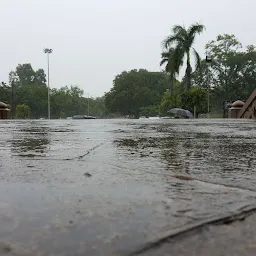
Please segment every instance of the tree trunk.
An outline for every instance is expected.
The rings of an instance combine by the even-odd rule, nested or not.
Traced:
[[[191,87],[191,73],[192,69],[191,66],[187,66],[186,71],[186,83],[187,89],[188,91]]]
[[[170,94],[173,95],[174,93],[174,79],[173,75],[170,75]]]
[[[186,75],[186,79],[187,89],[188,91],[191,87],[191,78],[192,68],[190,62],[190,53],[191,52],[187,51],[187,62]]]

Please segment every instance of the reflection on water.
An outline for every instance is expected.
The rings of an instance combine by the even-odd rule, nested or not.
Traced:
[[[24,157],[45,157],[49,150],[49,147],[52,141],[59,141],[56,138],[58,134],[65,134],[74,132],[74,130],[66,127],[71,125],[63,125],[59,126],[54,123],[49,124],[45,123],[34,122],[32,121],[22,125],[16,132],[11,140],[10,139],[12,153],[13,152],[19,156]]]
[[[45,138],[24,138],[20,140],[16,140],[12,142],[13,146],[12,148],[14,152],[19,153],[27,153],[31,152],[40,153],[44,153],[47,146],[48,143],[49,145],[49,139]],[[22,154],[20,154],[20,156],[25,156]]]
[[[253,157],[256,153],[256,140],[255,123],[234,121],[231,123],[225,120],[185,121],[173,121],[173,123],[145,124],[133,124],[133,136],[123,136],[116,140],[115,144],[124,155],[133,154],[133,161],[141,166],[148,161],[152,165],[144,170],[145,174],[153,168],[156,163],[165,163],[165,167],[155,169],[159,183],[165,189],[165,197],[169,199],[162,202],[166,205],[166,214],[184,219],[188,218],[187,223],[208,218],[214,215],[217,209],[218,214],[228,211],[225,207],[227,204],[236,206],[240,205],[243,201],[240,194],[236,200],[231,194],[237,190],[242,192],[255,191],[256,183],[255,177],[256,161]],[[247,198],[256,198],[250,194]],[[141,159],[142,154],[144,158]]]
[[[20,129],[21,133],[17,133],[17,134],[11,141],[11,150],[15,153],[22,157],[27,157],[44,156],[44,154],[47,150],[47,146],[48,146],[50,142],[48,129],[45,127],[35,127],[31,126],[33,127],[27,127]]]
[[[134,156],[138,156],[151,157],[150,151],[154,150],[154,157],[166,163],[166,168],[169,172],[166,176],[175,175],[184,177],[187,176],[196,176],[195,178],[218,183],[223,183],[235,186],[234,181],[241,187],[241,175],[245,181],[254,174],[256,163],[252,158],[256,153],[256,134],[253,122],[248,124],[239,122],[230,123],[223,120],[220,123],[213,120],[210,123],[197,121],[180,123],[176,121],[171,121],[175,123],[158,124],[158,127],[155,124],[134,125],[136,132],[133,137],[126,137],[116,140],[116,145],[124,150],[132,151]],[[150,129],[160,131],[151,134],[147,133]],[[253,190],[254,183],[249,185]],[[243,187],[248,188],[246,182]]]

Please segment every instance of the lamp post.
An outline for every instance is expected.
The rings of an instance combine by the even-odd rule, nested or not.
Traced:
[[[207,77],[207,85],[208,83],[207,90],[207,109],[208,117],[209,119],[210,111],[210,75],[209,70],[208,68]],[[206,53],[206,63],[208,66],[209,67],[212,61],[211,55],[207,50]]]
[[[89,103],[90,105],[89,100],[89,93],[85,93],[88,95],[87,101],[88,103],[87,116],[89,116],[90,107]]]
[[[11,111],[12,119],[14,119],[14,89],[15,81],[16,83],[18,79],[15,75],[12,79],[11,84]]]
[[[15,84],[19,81],[19,77],[15,74],[13,74],[10,80],[11,92],[11,115],[12,117],[10,118],[14,119],[15,108],[14,103],[14,90]]]
[[[44,51],[45,54],[47,54],[47,58],[48,72],[48,80],[47,78],[48,86],[48,118],[50,121],[50,59],[49,57],[52,52],[53,52],[53,50],[48,48],[45,48]]]

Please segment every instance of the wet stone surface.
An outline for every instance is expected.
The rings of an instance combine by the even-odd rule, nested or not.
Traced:
[[[256,204],[256,146],[256,123],[248,120],[178,120],[91,120],[39,121],[0,121],[0,255],[128,255],[164,234],[225,214],[230,214],[246,206]]]

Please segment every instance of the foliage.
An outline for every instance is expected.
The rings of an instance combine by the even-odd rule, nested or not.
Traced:
[[[180,95],[176,93],[175,94],[171,94],[169,91],[165,93],[163,97],[162,102],[160,106],[160,114],[163,116],[167,116],[168,114],[168,110],[173,109],[171,108],[181,107],[181,100]]]
[[[205,61],[202,63],[201,70],[194,73],[192,78],[193,84],[205,88],[210,87],[212,91],[212,97],[211,101],[215,110],[218,106],[222,106],[224,100],[235,100],[239,99],[244,100],[248,98],[255,88],[256,80],[256,52],[255,47],[251,45],[247,46],[245,50],[243,50],[242,45],[234,35],[225,34],[217,36],[216,40],[209,42],[206,46],[206,50],[210,52],[212,57],[212,62],[210,66],[206,65]]]
[[[30,107],[25,104],[21,104],[23,105],[18,105],[16,108],[16,118],[21,119],[25,119],[30,117],[31,112]]]
[[[9,77],[11,81],[15,75],[18,79],[17,84],[21,86],[24,85],[46,85],[46,75],[43,69],[39,69],[35,71],[29,63],[25,63],[27,64],[19,64],[16,68],[15,72],[13,71],[10,72]]]
[[[160,110],[160,114],[163,116],[167,116],[168,114],[168,110],[170,110],[172,108],[180,108],[181,106],[181,98],[180,96],[183,91],[180,82],[176,81],[176,82],[174,85],[174,91],[172,94],[170,91],[166,91],[163,96],[159,110]]]
[[[183,64],[183,59],[178,57],[178,50],[177,52],[174,48],[170,47],[167,51],[162,52],[161,57],[162,58],[160,64],[161,67],[164,64],[166,64],[165,68],[165,72],[170,75],[170,92],[171,94],[174,93],[174,85],[176,78],[179,74],[179,70],[180,68]]]
[[[59,89],[52,89],[51,92],[51,108],[52,116],[53,118],[64,117],[64,112],[66,117],[67,116],[71,116],[81,114],[87,114],[83,112],[87,109],[86,99],[81,96],[83,96],[83,92],[80,88],[76,86],[72,86],[69,88],[68,86],[64,86]]]
[[[159,106],[157,105],[155,106],[154,104],[153,106],[141,107],[140,110],[140,116],[144,116],[149,117],[158,116],[159,114]]]
[[[207,101],[207,91],[199,87],[192,87],[190,90],[186,91],[181,94],[181,107],[184,109],[188,110],[193,113],[194,111],[194,107],[196,107],[196,116],[197,118],[199,114],[206,113],[207,111],[208,104]]]
[[[11,101],[8,99],[11,99],[11,90],[10,86],[3,82],[0,85],[0,101],[4,101],[9,102]],[[7,99],[9,100],[6,100]]]
[[[113,113],[118,113],[122,115],[128,115],[137,117],[139,116],[141,107],[155,106],[160,104],[163,93],[170,87],[170,82],[167,75],[162,72],[150,72],[141,68],[140,70],[132,70],[128,72],[125,71],[115,77],[113,84],[113,86],[109,92],[105,94],[105,103],[108,110]]]
[[[13,89],[13,101],[14,109],[20,110],[20,106],[17,108],[15,107],[19,105],[27,105],[30,109],[30,117],[33,118],[47,117],[48,95],[48,89],[46,85],[45,72],[41,69],[34,71],[31,64],[18,65],[15,71],[11,71],[9,75],[10,80],[9,85],[2,82],[0,86],[0,100],[10,104],[12,100],[12,87]],[[84,92],[77,86],[71,86],[69,87],[65,86],[58,89],[54,88],[50,90],[51,116],[53,118],[64,118],[78,114],[88,114],[88,99],[83,96]],[[102,117],[108,114],[105,107],[104,98],[97,98],[95,99],[89,98],[89,114],[99,117]],[[23,118],[22,113],[16,113],[16,117]]]
[[[67,87],[69,86],[64,86],[59,89],[55,89],[51,90],[51,100],[52,116],[55,118],[65,118],[69,116],[71,117],[75,115],[87,115],[87,114],[95,116],[100,117],[107,115],[105,108],[104,99],[100,98],[93,99],[91,98],[87,98],[83,97],[84,92],[79,87],[75,86]],[[88,99],[89,100],[89,107],[88,105]],[[88,107],[90,108],[88,112]]]
[[[15,104],[25,104],[29,106],[31,110],[31,117],[37,118],[46,116],[47,114],[47,104],[48,95],[47,91],[48,91],[47,87],[44,85],[22,85],[22,86],[15,89],[14,90],[14,100]]]
[[[196,50],[193,47],[195,40],[197,34],[201,34],[205,28],[202,24],[196,23],[197,24],[192,24],[187,30],[184,26],[176,25],[172,28],[172,34],[166,38],[163,43],[166,50],[162,54],[162,60],[160,65],[166,63],[165,71],[170,74],[171,80],[175,78],[179,73],[180,69],[183,65],[183,61],[186,55],[186,70],[185,74],[186,78],[187,89],[190,89],[191,85],[191,75],[192,71],[191,60],[191,51],[192,49],[195,58],[196,64],[196,70],[200,65],[200,57]]]
[[[90,114],[94,116],[101,117],[108,117],[110,114],[108,110],[106,109],[105,104],[105,97],[103,96],[104,97],[99,97],[92,99],[90,99]]]

